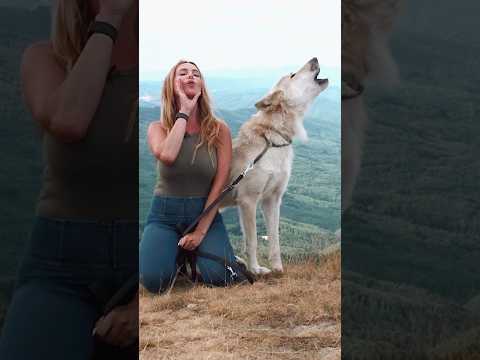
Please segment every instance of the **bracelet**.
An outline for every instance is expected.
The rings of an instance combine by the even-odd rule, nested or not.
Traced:
[[[179,118],[182,118],[186,120],[187,122],[189,118],[189,115],[186,114],[181,112],[178,112],[175,116],[175,120]]]
[[[90,24],[88,33],[88,37],[89,37],[95,33],[98,33],[103,34],[111,38],[114,43],[115,43],[116,39],[117,39],[118,31],[114,26],[107,22],[99,21],[95,21]]]

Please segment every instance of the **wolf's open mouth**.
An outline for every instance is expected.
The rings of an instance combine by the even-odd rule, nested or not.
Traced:
[[[328,80],[327,78],[317,78],[320,72],[320,68],[316,73],[314,79],[316,83],[317,81],[317,84],[321,85],[329,81]]]

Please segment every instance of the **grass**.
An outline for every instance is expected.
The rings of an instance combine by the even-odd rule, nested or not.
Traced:
[[[152,295],[143,289],[140,293],[140,356],[141,360],[159,359],[340,359],[340,321],[341,317],[340,278],[340,251],[326,256],[315,256],[304,258],[304,262],[294,262],[285,264],[284,274],[265,277],[260,279],[253,285],[238,285],[228,288],[213,288],[185,283],[179,284],[167,295]]]

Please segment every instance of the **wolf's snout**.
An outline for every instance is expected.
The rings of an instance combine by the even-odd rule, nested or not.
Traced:
[[[319,63],[317,57],[312,58],[309,62],[309,63],[311,67],[311,71],[315,71],[319,69]]]

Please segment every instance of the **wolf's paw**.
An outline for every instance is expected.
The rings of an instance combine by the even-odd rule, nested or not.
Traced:
[[[280,263],[280,265],[273,265],[272,268],[273,272],[278,273],[283,273],[284,269],[283,271],[283,267]]]
[[[266,275],[271,273],[271,270],[265,267],[260,266],[256,266],[251,268],[250,271],[256,275]]]

